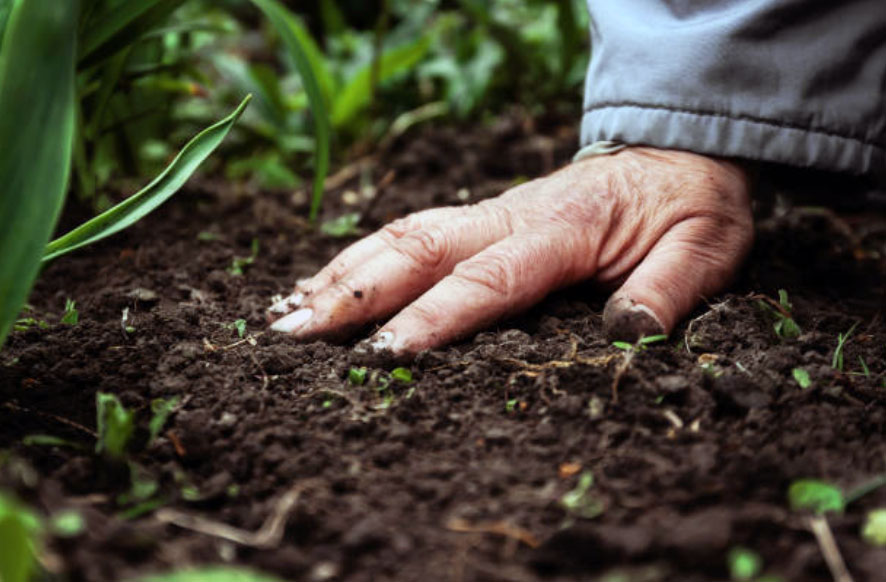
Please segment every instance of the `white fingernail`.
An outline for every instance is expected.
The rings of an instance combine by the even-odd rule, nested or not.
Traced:
[[[300,306],[304,300],[304,293],[298,292],[292,294],[286,298],[272,305],[268,310],[270,313],[279,314],[284,314],[289,313]]]
[[[296,311],[278,320],[271,325],[271,329],[278,332],[291,333],[304,326],[313,314],[313,310],[309,308],[304,308]]]
[[[387,331],[378,333],[370,342],[369,346],[374,350],[379,351],[390,348],[393,343],[394,337],[393,332]]]
[[[644,313],[649,316],[663,329],[664,325],[663,324],[657,315],[652,309],[645,305],[640,303],[638,303],[630,308],[630,311],[640,312]]]

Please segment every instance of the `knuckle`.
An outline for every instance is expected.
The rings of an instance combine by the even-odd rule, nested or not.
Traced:
[[[391,246],[396,250],[421,269],[436,268],[451,255],[451,238],[442,231],[432,228],[425,228],[412,231],[399,239]]]
[[[514,283],[518,276],[518,267],[512,259],[505,253],[497,252],[495,253],[487,253],[482,260],[474,260],[461,263],[457,265],[453,272],[453,276],[465,281],[474,286],[482,288],[495,295],[507,298],[513,293]]]

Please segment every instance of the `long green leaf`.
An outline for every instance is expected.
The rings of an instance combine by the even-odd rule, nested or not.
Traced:
[[[277,30],[289,51],[301,77],[309,102],[313,117],[316,142],[315,159],[315,173],[313,183],[313,190],[310,213],[310,219],[314,222],[319,211],[323,196],[325,179],[329,169],[330,141],[329,117],[317,77],[312,67],[308,53],[300,40],[298,23],[291,13],[275,0],[252,0]]]
[[[2,42],[5,30],[9,15],[12,9],[15,0],[0,0],[0,46],[2,46]]]
[[[75,72],[76,36],[79,4],[78,0],[28,0],[14,3],[0,50],[0,194],[0,346],[11,327],[37,276],[43,250],[52,233],[65,195],[69,174],[75,122]]]
[[[248,95],[232,114],[200,133],[187,143],[170,165],[156,178],[142,190],[47,245],[43,259],[45,263],[76,249],[108,237],[130,226],[157,208],[179,190],[198,167],[221,143],[244,110],[252,97]]]
[[[369,63],[355,74],[339,93],[333,104],[331,120],[334,127],[346,126],[357,114],[371,103],[372,97],[372,63]],[[387,50],[380,57],[378,67],[378,81],[383,82],[395,75],[407,71],[418,63],[425,55],[430,45],[430,35],[424,35],[413,42]]]
[[[118,2],[105,11],[96,13],[83,28],[83,35],[79,66],[85,68],[100,63],[138,40],[148,31],[164,22],[172,12],[178,8],[186,0],[131,0],[124,2]]]

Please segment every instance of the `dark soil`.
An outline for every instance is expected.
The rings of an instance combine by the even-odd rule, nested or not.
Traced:
[[[98,246],[59,260],[44,272],[31,299],[31,315],[51,325],[13,333],[0,356],[0,447],[12,452],[0,471],[2,484],[48,516],[66,508],[79,508],[89,527],[75,539],[51,538],[45,566],[73,581],[116,582],[138,574],[197,564],[243,564],[290,580],[405,581],[707,581],[728,579],[727,553],[738,545],[760,553],[768,571],[785,581],[822,582],[832,579],[806,515],[788,507],[787,487],[798,478],[822,478],[848,491],[886,472],[886,290],[886,221],[881,214],[848,214],[781,204],[759,221],[756,250],[731,292],[712,299],[664,343],[652,345],[632,357],[603,341],[600,314],[605,297],[587,285],[558,293],[522,317],[410,362],[414,382],[386,382],[395,362],[363,360],[350,344],[302,343],[266,331],[264,311],[275,294],[287,293],[295,279],[312,274],[348,242],[307,228],[304,196],[254,192],[203,179],[138,226]],[[571,123],[537,122],[511,117],[476,130],[429,129],[340,174],[325,210],[326,218],[361,210],[366,231],[417,208],[474,201],[566,162],[577,142]],[[131,487],[127,468],[93,455],[96,391],[114,393],[138,414],[131,460],[160,485],[147,507],[118,498]],[[863,542],[859,531],[869,510],[886,505],[886,489],[878,489],[826,518],[855,581],[886,580],[886,551]],[[282,508],[280,500],[294,501],[282,537],[249,546],[180,526],[191,516],[253,532]],[[803,335],[789,340],[776,336],[772,312],[760,306],[786,288]],[[147,445],[152,399],[181,397],[159,439]],[[23,444],[23,436],[47,433],[86,445],[83,450]],[[578,506],[568,511],[559,502],[590,471],[594,482]],[[838,336],[854,326],[840,371],[831,367]],[[81,322],[73,326],[58,323],[66,297],[76,300]],[[235,257],[248,257],[253,238],[261,250],[240,276],[227,272]],[[366,385],[349,383],[350,368],[368,365]],[[803,390],[791,374],[799,366],[809,372],[813,386]],[[246,319],[246,341],[229,323]],[[361,194],[360,184],[375,184],[374,197]]]

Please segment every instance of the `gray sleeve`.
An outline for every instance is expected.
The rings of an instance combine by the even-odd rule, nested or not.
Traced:
[[[592,55],[587,77],[581,133],[582,145],[607,140],[836,171],[886,178],[886,0],[590,0]]]

